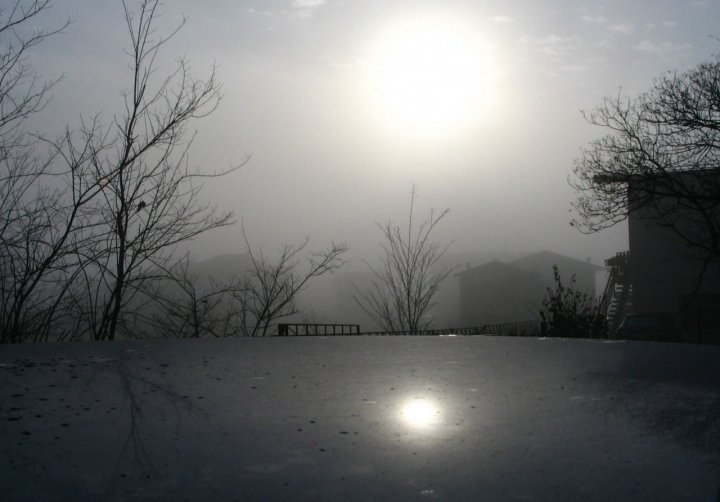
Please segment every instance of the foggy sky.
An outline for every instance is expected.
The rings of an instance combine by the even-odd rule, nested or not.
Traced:
[[[435,234],[439,241],[455,241],[452,250],[532,252],[546,249],[597,263],[628,246],[625,226],[585,237],[569,226],[572,191],[565,181],[581,148],[603,132],[584,123],[579,110],[593,108],[606,95],[642,93],[664,70],[685,70],[710,57],[718,48],[720,3],[705,1],[528,1],[522,2],[341,0],[166,1],[157,31],[167,33],[186,16],[188,22],[162,53],[166,70],[176,58],[186,54],[196,77],[206,76],[215,62],[225,97],[214,115],[194,123],[198,133],[190,161],[210,170],[224,168],[252,155],[248,164],[227,178],[207,184],[204,198],[236,213],[253,241],[269,248],[309,236],[318,248],[332,239],[348,243],[354,256],[378,254],[379,233],[374,222],[405,221],[411,185],[418,184],[418,210],[450,208],[451,213]],[[367,90],[362,88],[362,66],[378,33],[399,20],[420,14],[454,16],[472,25],[491,55],[492,111],[463,130],[435,138],[414,138],[382,125],[368,113]],[[80,117],[100,113],[109,122],[122,104],[120,91],[131,84],[125,48],[129,45],[120,2],[61,1],[34,22],[47,28],[67,17],[74,21],[65,33],[33,51],[31,62],[44,77],[64,76],[38,126],[48,134],[60,134],[65,124],[76,126]],[[190,247],[201,257],[242,251],[239,226],[208,234]]]

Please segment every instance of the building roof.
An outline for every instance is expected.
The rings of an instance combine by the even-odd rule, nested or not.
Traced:
[[[488,272],[489,271],[497,271],[502,270],[507,272],[526,273],[527,270],[507,262],[502,262],[498,260],[493,260],[478,266],[467,268],[453,275],[463,277],[467,277]]]
[[[588,261],[579,260],[574,258],[545,250],[511,261],[510,263],[524,269],[539,267],[544,268],[551,268],[556,264],[562,273],[563,268],[571,268],[575,271],[585,270],[594,271],[604,270],[604,267],[592,263]]]
[[[507,262],[503,262],[495,260],[486,263],[475,267],[467,268],[454,275],[462,277],[476,274],[491,268],[501,268],[535,272],[539,270],[551,271],[553,265],[557,265],[561,273],[565,271],[574,272],[587,271],[592,272],[604,270],[604,267],[585,261],[548,251],[541,251]]]
[[[602,184],[609,183],[631,183],[643,181],[666,179],[681,177],[717,177],[720,173],[720,168],[705,168],[703,169],[681,170],[667,170],[654,172],[638,173],[613,173],[601,174],[594,176],[593,180],[598,183]]]

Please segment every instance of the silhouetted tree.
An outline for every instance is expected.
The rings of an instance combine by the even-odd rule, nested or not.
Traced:
[[[438,267],[438,262],[450,245],[443,247],[431,240],[432,231],[449,212],[448,208],[437,214],[432,209],[427,219],[416,226],[414,211],[416,195],[416,189],[413,185],[411,196],[407,230],[389,221],[386,225],[377,224],[385,240],[381,245],[384,252],[379,268],[367,264],[374,276],[373,284],[367,291],[362,291],[356,286],[355,302],[384,330],[391,332],[397,331],[415,333],[429,327],[431,322],[425,317],[432,304],[432,300],[442,281],[452,272],[451,268]]]
[[[690,246],[700,251],[709,261],[720,257],[720,54],[684,73],[669,73],[656,80],[650,90],[633,99],[623,97],[605,98],[597,109],[583,115],[588,122],[609,130],[607,135],[591,143],[576,161],[569,183],[580,192],[574,206],[579,217],[572,223],[584,232],[595,232],[622,221],[632,212],[668,229]]]
[[[301,257],[309,242],[308,238],[295,245],[283,245],[275,259],[268,258],[261,250],[253,249],[243,228],[243,236],[249,261],[249,267],[234,271],[228,270],[222,278],[208,277],[201,278],[191,272],[189,257],[184,258],[165,271],[165,279],[148,283],[141,292],[141,296],[149,301],[135,311],[140,318],[140,330],[150,330],[157,335],[166,337],[239,336],[255,337],[268,335],[271,329],[279,320],[302,312],[296,302],[298,294],[307,287],[312,279],[334,271],[343,265],[342,255],[347,251],[346,245],[334,243],[327,249],[319,252],[311,252],[303,261]]]
[[[145,283],[161,278],[176,246],[203,233],[231,222],[231,213],[217,213],[214,207],[199,202],[200,178],[225,175],[237,167],[213,173],[189,167],[188,154],[193,137],[186,134],[190,120],[206,116],[216,109],[220,96],[220,87],[213,70],[205,81],[193,79],[186,61],[181,59],[174,70],[164,77],[157,77],[160,50],[185,22],[164,38],[159,36],[154,28],[159,6],[158,0],[142,0],[136,13],[123,1],[125,20],[130,37],[131,87],[124,94],[125,112],[108,126],[102,124],[99,118],[83,122],[79,134],[69,136],[61,148],[66,159],[75,159],[78,152],[91,151],[81,183],[103,187],[93,206],[91,245],[85,245],[78,255],[85,286],[76,297],[78,307],[94,340],[115,340],[119,328],[131,313],[130,306]]]
[[[50,0],[37,0],[31,1],[17,0],[0,8],[0,148],[5,156],[8,148],[25,147],[31,139],[26,133],[24,126],[26,119],[43,108],[49,100],[49,92],[58,80],[41,81],[33,67],[28,62],[28,51],[52,36],[59,33],[69,25],[67,21],[56,29],[45,30],[31,26],[37,17],[50,8]]]
[[[554,288],[548,287],[542,304],[543,308],[540,313],[543,326],[543,334],[548,336],[574,338],[589,337],[587,338],[604,337],[606,325],[604,317],[598,308],[598,304],[593,297],[575,288],[575,275],[571,276],[569,287],[563,284],[557,265],[553,265]]]
[[[307,238],[297,245],[283,245],[278,256],[275,260],[268,259],[261,250],[253,250],[243,228],[243,237],[252,265],[241,283],[234,288],[235,295],[243,306],[242,313],[244,319],[241,323],[244,336],[267,336],[270,328],[280,319],[298,313],[296,302],[297,296],[308,284],[310,280],[335,271],[344,264],[342,256],[348,249],[346,245],[333,242],[328,249],[317,252],[311,252],[305,260],[304,269],[301,265],[300,257],[310,242]]]
[[[65,296],[68,275],[66,242],[76,225],[77,207],[85,203],[91,187],[75,187],[69,204],[61,188],[47,186],[48,180],[62,174],[53,168],[53,155],[42,156],[38,151],[41,143],[37,135],[26,131],[27,120],[43,109],[49,99],[49,93],[58,80],[42,81],[29,63],[29,50],[66,28],[68,21],[52,30],[35,28],[37,18],[51,6],[48,0],[18,1],[0,7],[0,342],[40,341],[47,338],[50,325],[60,309]]]
[[[245,291],[239,290],[247,282],[238,278],[241,273],[227,275],[222,279],[211,277],[201,277],[191,271],[190,255],[186,255],[164,271],[164,278],[145,285],[140,295],[142,306],[135,308],[135,317],[138,321],[135,328],[139,333],[167,338],[198,338],[206,336],[223,337],[236,335],[243,331],[242,323],[246,317],[243,312],[245,307],[242,301]]]

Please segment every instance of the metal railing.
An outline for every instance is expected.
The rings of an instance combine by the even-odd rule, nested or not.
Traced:
[[[437,336],[460,335],[464,336],[473,335],[496,336],[541,336],[541,321],[522,321],[520,322],[504,323],[462,328],[450,328],[407,331],[361,331],[358,324],[312,324],[302,323],[298,324],[284,323],[278,324],[278,336],[330,336],[334,335],[395,336]]]
[[[360,329],[358,324],[333,324],[289,323],[278,323],[278,336],[304,336],[347,335],[355,335],[360,334]]]
[[[495,336],[540,336],[541,332],[541,325],[540,321],[522,321],[518,322],[494,324],[473,327],[433,329],[413,331],[395,331],[391,332],[383,331],[376,331],[368,332],[364,331],[358,334],[365,335],[388,336],[436,336],[449,335],[470,336],[474,335]]]

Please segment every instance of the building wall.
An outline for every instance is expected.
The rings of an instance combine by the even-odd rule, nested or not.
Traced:
[[[603,268],[586,261],[579,260],[547,251],[543,251],[509,262],[513,265],[539,274],[545,287],[554,287],[553,265],[557,265],[563,284],[567,286],[571,286],[571,277],[575,276],[574,289],[581,291],[592,297],[596,297],[596,274],[604,270]]]
[[[706,253],[687,244],[670,228],[660,225],[656,217],[656,209],[641,208],[631,212],[628,219],[630,252],[630,270],[633,287],[633,310],[638,313],[663,313],[673,316],[677,326],[682,332],[684,341],[720,342],[720,268],[715,264],[706,269],[703,276]],[[669,200],[666,206],[662,206],[673,214],[678,225],[692,225],[692,215],[684,214]]]
[[[494,262],[459,274],[460,288],[460,314],[462,326],[477,326],[539,319],[539,312],[546,288],[539,274],[499,262]]]

